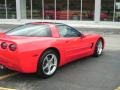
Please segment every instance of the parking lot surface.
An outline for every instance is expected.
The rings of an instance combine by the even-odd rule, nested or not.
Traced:
[[[12,71],[8,70],[0,70],[0,77],[2,77],[6,75],[8,75],[7,77],[0,79],[0,88],[7,88],[6,90],[12,89],[21,90],[113,90],[117,89],[120,85],[120,30],[108,29],[95,29],[89,28],[91,29],[81,28],[76,28],[78,29],[84,33],[96,33],[100,34],[105,38],[106,44],[105,49],[103,55],[98,58],[92,57],[92,56],[85,58],[79,60],[66,65],[58,69],[57,73],[52,77],[47,79],[42,79],[34,74],[25,74]],[[2,28],[1,32],[4,32],[10,28],[14,26],[0,26],[0,28]],[[17,73],[12,75],[11,74],[11,73]]]

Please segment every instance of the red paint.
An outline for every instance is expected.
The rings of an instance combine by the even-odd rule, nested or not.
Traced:
[[[57,30],[57,29],[54,24],[45,23],[43,24],[48,24],[51,29],[52,33],[52,37],[32,37],[14,36],[8,36],[4,34],[0,35],[0,45],[2,42],[6,42],[8,46],[7,45],[7,49],[2,49],[0,46],[0,64],[1,64],[10,69],[21,72],[28,73],[32,73],[36,72],[37,68],[37,64],[40,57],[43,52],[48,48],[52,47],[57,48],[60,54],[60,61],[59,66],[61,66],[67,63],[86,56],[92,55],[94,51],[95,45],[98,39],[102,37],[101,36],[96,34],[90,35],[84,35],[84,37],[69,38],[65,38],[61,37],[60,36]],[[16,45],[16,49],[15,51],[11,51],[9,48],[10,43],[11,44],[15,44]],[[36,24],[42,24],[40,23],[33,23]]]

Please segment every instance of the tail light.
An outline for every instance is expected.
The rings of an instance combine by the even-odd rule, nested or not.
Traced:
[[[1,44],[1,48],[4,49],[8,48],[7,47],[7,43],[6,42],[2,42]]]
[[[11,51],[15,51],[17,48],[16,44],[11,44],[10,43],[9,48]]]

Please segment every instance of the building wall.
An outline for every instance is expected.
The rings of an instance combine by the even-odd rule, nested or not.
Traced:
[[[18,19],[22,20],[23,19],[27,19],[46,20],[65,20],[82,21],[104,21],[115,22],[119,22],[120,20],[120,0],[0,0],[0,19]]]

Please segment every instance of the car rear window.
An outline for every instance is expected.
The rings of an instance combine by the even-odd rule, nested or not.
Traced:
[[[39,37],[51,37],[52,35],[51,36],[51,31],[48,25],[44,25],[43,23],[43,25],[35,24],[27,24],[25,25],[19,26],[13,29],[12,29],[7,32],[6,31],[6,35],[20,36],[27,36],[30,37],[28,36]]]

